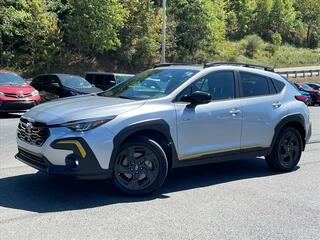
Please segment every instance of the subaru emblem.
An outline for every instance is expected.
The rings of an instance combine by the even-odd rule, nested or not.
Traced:
[[[26,128],[28,132],[32,132],[31,131],[33,128],[33,124],[30,122],[29,121],[26,125]]]

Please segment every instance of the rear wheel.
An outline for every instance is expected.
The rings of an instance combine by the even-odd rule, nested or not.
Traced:
[[[159,144],[151,139],[144,137],[138,137],[133,140],[126,143],[121,146],[116,157],[112,181],[115,187],[121,192],[127,195],[137,196],[151,193],[161,187],[165,180],[168,172],[168,162],[165,153]]]
[[[300,160],[302,152],[302,147],[303,145],[302,138],[299,132],[294,128],[289,127],[281,131],[276,142],[271,154],[265,158],[268,164],[273,170],[283,172],[288,172],[294,170]]]

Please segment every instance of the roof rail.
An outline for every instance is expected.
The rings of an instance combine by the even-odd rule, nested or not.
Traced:
[[[180,66],[186,65],[190,65],[192,64],[180,63],[158,63],[160,64],[156,64],[155,63],[154,68],[163,67],[173,66],[177,66],[182,65]]]
[[[204,64],[204,68],[216,66],[225,65],[241,66],[251,68],[259,68],[265,70],[265,71],[274,72],[274,68],[267,66],[260,65],[247,63],[235,62],[208,62]]]

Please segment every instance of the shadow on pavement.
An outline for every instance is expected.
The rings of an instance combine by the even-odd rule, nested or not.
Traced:
[[[133,198],[122,196],[115,192],[107,181],[79,181],[62,178],[53,178],[41,173],[17,176],[0,179],[0,207],[16,209],[20,209],[28,211],[41,213],[74,210],[90,208],[120,203],[148,201],[159,198],[170,198],[165,194],[169,193],[216,185],[239,180],[253,178],[269,176],[275,173],[269,170],[263,159],[249,159],[244,160],[192,167],[177,169],[171,173],[163,187],[157,192],[150,196],[139,198]]]

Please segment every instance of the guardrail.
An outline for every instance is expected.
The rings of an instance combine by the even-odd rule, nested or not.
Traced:
[[[296,70],[285,70],[277,69],[276,72],[289,78],[289,77],[293,78],[297,78],[299,77],[303,78],[308,77],[320,77],[320,68],[318,69],[314,69]]]

